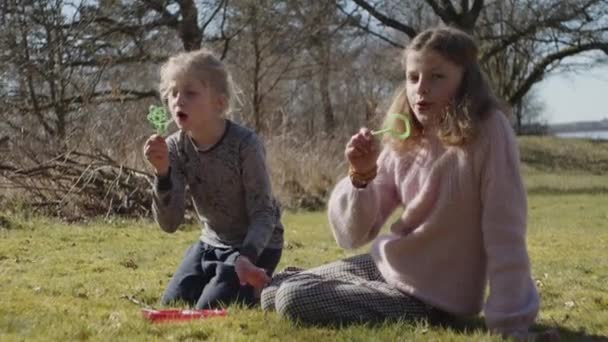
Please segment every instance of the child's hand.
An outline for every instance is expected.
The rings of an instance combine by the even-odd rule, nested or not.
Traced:
[[[167,175],[169,170],[169,154],[167,145],[165,140],[162,136],[154,134],[146,141],[144,148],[144,154],[147,160],[150,164],[155,170],[155,175],[162,177]]]
[[[270,278],[267,274],[265,270],[254,265],[247,257],[243,256],[239,256],[236,260],[235,265],[235,270],[240,281],[241,285],[250,284],[255,288],[260,289],[270,282]]]
[[[372,135],[370,130],[366,128],[361,128],[359,132],[351,137],[350,141],[346,144],[345,156],[351,166],[356,172],[364,174],[367,173],[376,167],[376,162],[380,152],[379,143]]]

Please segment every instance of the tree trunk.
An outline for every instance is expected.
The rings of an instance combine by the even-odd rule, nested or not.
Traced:
[[[325,27],[324,32],[325,39],[321,44],[321,55],[322,71],[320,76],[319,89],[322,101],[324,120],[324,131],[328,134],[333,134],[335,127],[335,120],[333,107],[330,94],[331,54],[331,41],[329,40],[327,27]]]
[[[262,130],[261,109],[260,81],[261,63],[261,52],[259,39],[257,10],[254,4],[250,8],[252,31],[251,30],[252,37],[251,41],[253,46],[254,56],[254,67],[252,80],[253,82],[253,90],[252,99],[254,122],[254,128],[256,132],[260,132]]]

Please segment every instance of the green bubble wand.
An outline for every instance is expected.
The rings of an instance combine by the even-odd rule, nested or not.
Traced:
[[[396,114],[390,114],[388,119],[387,124],[383,129],[372,131],[371,134],[375,136],[387,133],[396,138],[400,140],[404,140],[408,138],[411,134],[411,130],[409,118],[406,115],[394,113]],[[392,128],[395,125],[391,125],[392,122],[399,120],[403,122],[405,127],[405,132],[399,132]]]
[[[170,123],[170,118],[166,111],[164,107],[160,106],[150,105],[148,114],[147,118],[150,123],[156,131],[158,135],[166,135],[168,126]]]

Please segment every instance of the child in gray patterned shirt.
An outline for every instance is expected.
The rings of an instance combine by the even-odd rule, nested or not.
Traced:
[[[181,264],[174,274],[161,299],[161,303],[166,305],[180,300],[198,308],[212,308],[235,302],[254,304],[259,291],[269,280],[280,258],[283,245],[283,228],[280,222],[280,211],[272,195],[263,145],[254,132],[225,118],[232,95],[231,79],[222,62],[205,49],[183,53],[170,58],[161,68],[160,94],[180,130],[166,138],[153,134],[144,145],[144,153],[155,173],[153,204],[154,219],[165,232],[173,233],[183,221],[187,187],[191,195],[196,212],[202,224],[202,233],[199,240],[186,251]]]

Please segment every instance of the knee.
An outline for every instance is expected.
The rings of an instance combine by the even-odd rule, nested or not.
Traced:
[[[307,295],[305,289],[296,282],[284,282],[277,290],[275,296],[275,307],[277,312],[280,316],[291,320],[308,321],[307,313],[307,307],[310,303],[310,299]]]
[[[166,290],[162,295],[160,299],[160,305],[164,306],[168,306],[180,301],[184,301],[185,299],[183,295],[182,295],[177,291],[168,291]]]
[[[275,299],[277,288],[276,286],[268,286],[262,290],[260,297],[260,303],[262,310],[274,310],[275,306]]]
[[[202,287],[197,277],[187,276],[180,279],[172,279],[164,291],[160,299],[160,304],[165,306],[172,305],[178,302],[184,302],[190,304],[194,304],[200,295]]]

